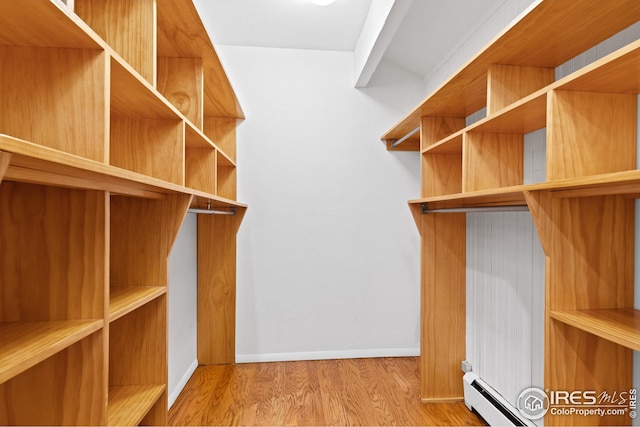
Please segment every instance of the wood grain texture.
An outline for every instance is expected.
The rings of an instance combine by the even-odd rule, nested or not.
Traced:
[[[222,166],[220,159],[221,155],[218,151],[217,174],[217,195],[230,200],[236,200],[237,196],[237,170],[235,166]]]
[[[181,120],[182,116],[178,109],[168,101],[148,82],[139,76],[131,66],[116,56],[111,56],[110,65],[110,110],[111,116],[156,119],[168,119]]]
[[[198,215],[198,324],[197,351],[199,363],[204,365],[235,363],[236,278],[236,235],[245,210],[238,210],[235,216],[217,215]]]
[[[428,154],[422,154],[422,197],[430,197],[451,194],[458,194],[462,192],[462,153],[452,154]]]
[[[184,123],[177,120],[161,120],[112,117],[111,124],[110,164],[111,165],[180,185],[184,185]]]
[[[112,322],[147,303],[160,296],[166,294],[167,288],[161,286],[153,287],[133,286],[129,287],[125,286],[115,286],[110,289],[109,308],[109,321]]]
[[[547,68],[520,66],[497,64],[491,64],[488,70],[487,83],[487,115],[491,115],[546,86],[554,82],[554,68]]]
[[[166,295],[162,295],[121,318],[109,324],[109,386],[150,385],[165,385],[167,378],[167,351]]]
[[[422,217],[421,311],[421,398],[426,401],[463,400],[461,361],[465,359],[466,319],[466,214],[429,214]]]
[[[88,49],[102,50],[103,42],[96,36],[87,31],[88,26],[73,14],[68,14],[53,2],[37,0],[20,0],[21,7],[17,7],[14,1],[0,1],[0,45],[13,46],[27,46]]]
[[[547,123],[547,180],[551,181],[635,169],[636,143],[636,96],[625,94],[610,94],[560,91],[552,91],[549,95]]]
[[[156,8],[154,0],[75,0],[74,11],[144,78],[154,86],[156,82],[156,62],[157,54],[156,41],[157,37],[156,24]]]
[[[499,34],[481,51],[407,115],[382,136],[382,140],[397,139],[418,126],[422,116],[464,117],[485,106],[487,101],[486,92],[487,72],[491,64],[501,64],[545,68],[554,68],[627,27],[640,19],[640,4],[634,0],[618,0],[607,2],[596,0],[581,0],[570,2],[541,1],[528,13],[522,16]],[[607,21],[602,21],[601,16],[607,16]]]
[[[545,348],[550,345],[553,350],[545,352],[545,388],[552,390],[594,390],[598,394],[605,391],[611,395],[615,391],[621,392],[630,390],[632,386],[632,350],[555,320],[548,319],[545,343]],[[620,416],[555,416],[548,414],[544,418],[545,426],[560,425],[631,425],[632,420],[627,414]]]
[[[134,385],[132,386],[114,386],[109,388],[108,417],[107,425],[112,426],[138,426],[146,415],[164,393],[166,389],[166,385]]]
[[[185,154],[185,186],[201,190],[210,193],[217,194],[217,151],[212,147],[208,148],[187,148]]]
[[[157,0],[158,28],[158,53],[162,57],[202,58],[204,74],[204,116],[244,118],[244,115],[225,72],[192,1],[188,0]]]
[[[630,389],[632,375],[631,350],[612,341],[592,334],[588,324],[580,328],[553,318],[551,313],[580,310],[619,309],[633,308],[633,241],[627,237],[633,235],[634,221],[634,207],[633,200],[618,196],[571,198],[557,198],[549,191],[527,193],[527,198],[546,256],[545,350],[545,387],[554,390],[572,390],[621,391]],[[546,415],[545,425],[568,424],[629,424],[631,420],[627,417],[590,418]]]
[[[4,179],[16,181],[83,189],[92,189],[104,191],[110,191],[115,194],[152,199],[163,199],[168,195],[182,194],[193,195],[202,199],[211,200],[212,206],[225,207],[246,207],[246,205],[202,191],[188,188],[172,183],[101,163],[85,159],[15,138],[0,134],[0,150],[12,153],[11,162]]]
[[[74,190],[10,182],[4,182],[0,188],[0,298],[0,321],[23,321],[100,319],[104,317],[104,293],[106,278],[106,216],[107,202],[105,194],[101,192]]]
[[[485,425],[461,403],[425,404],[419,400],[419,364],[417,358],[382,358],[374,359],[327,360],[199,367],[170,411],[169,425],[297,425],[301,426],[390,425],[420,426],[425,425]]]
[[[464,117],[422,117],[421,122],[420,140],[421,142],[421,150],[424,150],[428,147],[464,128],[466,123]]]
[[[0,323],[0,383],[4,382],[63,350],[102,328],[104,322],[100,320],[70,320],[70,321],[26,322],[8,322]]]
[[[633,350],[640,351],[640,312],[630,308],[622,309],[606,309],[584,310],[560,311],[550,311],[551,318],[625,347]]]
[[[62,151],[104,163],[107,131],[105,119],[107,102],[105,92],[106,61],[104,52],[89,50],[32,48],[26,47],[0,46],[0,90],[4,104],[12,107],[0,109],[0,132]]]
[[[0,424],[5,425],[104,425],[106,420],[106,395],[101,393],[103,377],[103,332],[99,330],[71,346],[7,381],[0,384]]]
[[[640,39],[588,65],[559,81],[557,87],[562,90],[576,90],[586,92],[619,93],[626,93],[635,94],[640,93],[640,81],[636,78],[640,61]]]
[[[167,265],[167,258],[191,202],[191,197],[186,195],[168,196],[162,200],[149,200],[118,196],[112,195],[111,199],[110,230],[110,274],[111,286],[127,286],[166,287],[168,278]]]
[[[523,184],[524,143],[522,134],[490,134],[470,132],[463,135],[462,176],[462,192],[469,192],[494,188],[506,187]]]
[[[236,127],[237,119],[231,118],[209,117],[205,117],[203,130],[206,135],[234,162],[236,161]]]
[[[180,58],[160,57],[158,60],[157,90],[170,102],[189,120],[198,128],[202,130],[203,122],[203,75],[202,60],[199,58]]]

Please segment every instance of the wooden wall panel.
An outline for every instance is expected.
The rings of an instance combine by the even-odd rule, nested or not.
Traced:
[[[637,124],[636,109],[636,96],[627,94],[587,93],[580,92],[552,91],[549,95],[547,117],[547,180],[551,181],[634,169],[636,164],[636,130]]]
[[[0,321],[20,321],[86,319],[101,319],[104,315],[104,291],[106,284],[107,247],[106,238],[107,199],[104,192],[74,190],[12,182],[4,182],[0,187],[0,285]]]
[[[431,402],[463,399],[461,361],[465,359],[466,321],[465,277],[466,261],[466,214],[429,214],[422,217],[422,258],[421,275],[422,279],[421,306],[421,400]]]
[[[493,64],[489,67],[487,81],[487,115],[490,115],[540,89],[554,82],[554,68],[547,68],[520,66],[497,64]]]
[[[449,194],[462,193],[462,157],[460,153],[454,154],[431,154],[427,153],[422,155],[422,192],[421,197],[430,197]]]
[[[135,172],[180,185],[184,185],[184,123],[177,120],[159,120],[132,118],[111,117],[111,134],[110,163],[115,166]]]
[[[465,192],[496,188],[523,184],[524,142],[522,134],[498,134],[476,133],[464,133],[463,141],[462,191]]]
[[[74,11],[87,23],[124,59],[144,78],[151,84],[155,86],[156,80],[157,37],[155,0],[75,0]]]
[[[203,131],[232,161],[236,162],[236,125],[238,120],[234,118],[210,117],[205,117],[204,122]]]
[[[423,150],[444,138],[464,128],[466,123],[464,117],[422,117],[421,122],[421,131],[420,136],[421,146],[421,150]]]
[[[202,62],[201,58],[183,58],[161,57],[158,60],[158,91],[164,95],[178,110],[198,128],[202,130],[203,126],[203,120],[204,100],[203,102],[204,80]]]
[[[236,272],[236,234],[245,210],[239,208],[235,216],[217,215],[198,215],[198,347],[197,351],[199,363],[204,365],[213,364],[224,364],[235,363]]]
[[[106,395],[100,392],[103,387],[103,331],[95,333],[70,347],[6,382],[0,385],[0,425],[106,425]]]
[[[622,196],[612,196],[573,198],[559,198],[549,191],[527,193],[527,199],[547,257],[546,269],[545,340],[545,388],[552,390],[594,390],[599,393],[630,390],[632,371],[632,350],[564,324],[550,317],[549,312],[556,311],[626,308],[633,308],[634,243],[630,236],[634,236],[634,201]],[[628,416],[614,417],[551,416],[547,414],[544,425],[554,425],[629,424],[631,420]]]
[[[106,116],[107,103],[105,78],[107,64],[104,52],[78,49],[55,49],[24,47],[0,46],[0,89],[3,105],[11,108],[4,107],[0,109],[0,133],[101,162],[105,162],[106,138],[108,134]]]

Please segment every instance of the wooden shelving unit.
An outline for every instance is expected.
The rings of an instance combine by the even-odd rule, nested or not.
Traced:
[[[191,0],[76,0],[72,10],[53,0],[0,0],[0,91],[6,108],[0,109],[0,355],[0,425],[167,425],[167,257],[189,207],[226,211],[234,216],[199,215],[199,261],[213,266],[197,283],[204,298],[211,287],[235,294],[235,236],[247,206],[236,201],[235,125],[244,115]],[[200,301],[225,314],[227,323],[213,323],[208,312],[199,317],[199,342],[230,354],[225,363],[233,362],[235,307],[218,301]]]
[[[639,350],[640,323],[637,311],[633,310],[633,254],[634,198],[640,197],[640,171],[636,169],[637,96],[640,91],[640,41],[636,41],[555,82],[553,68],[640,20],[640,3],[632,0],[579,0],[571,2],[539,0],[474,58],[382,137],[389,145],[420,126],[419,136],[409,139],[407,149],[419,150],[422,160],[422,195],[408,203],[422,236],[422,325],[421,392],[424,402],[463,399],[461,362],[465,357],[465,258],[466,214],[458,209],[528,205],[546,255],[545,349],[545,390],[625,391],[631,389],[632,349]],[[523,136],[546,127],[546,182],[525,185],[523,179]],[[554,416],[547,413],[544,425],[631,424],[629,416],[611,417]],[[486,117],[468,126],[464,118],[486,106]]]

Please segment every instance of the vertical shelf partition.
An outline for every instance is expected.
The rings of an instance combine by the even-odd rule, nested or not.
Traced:
[[[202,267],[199,303],[221,318],[199,320],[199,346],[224,354],[224,358],[202,359],[205,363],[228,363],[234,361],[235,307],[235,236],[247,205],[236,202],[235,125],[243,114],[191,0],[75,0],[74,11],[57,0],[6,0],[0,2],[0,91],[6,108],[0,109],[0,425],[167,425],[167,257],[189,207],[226,211],[235,216],[200,215],[198,234],[198,257]],[[187,41],[177,36],[184,28],[189,32]]]
[[[640,3],[632,0],[578,0],[571,2],[540,0],[384,136],[388,147],[417,125],[421,125],[422,198],[410,202],[411,211],[421,233],[422,273],[421,395],[424,402],[463,399],[461,361],[465,359],[465,219],[467,209],[524,205],[529,207],[546,256],[545,295],[545,358],[544,389],[551,390],[621,393],[630,391],[632,376],[632,349],[640,349],[639,311],[633,309],[634,275],[634,200],[640,193],[640,172],[636,168],[638,69],[640,65],[640,39],[554,82],[554,68],[640,20]],[[546,127],[546,182],[523,185],[523,135]],[[630,425],[630,414],[602,416],[556,415],[547,412],[544,425]],[[467,126],[463,118],[486,105],[487,117]]]

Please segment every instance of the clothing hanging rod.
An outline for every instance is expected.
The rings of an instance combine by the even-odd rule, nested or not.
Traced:
[[[190,213],[202,214],[215,215],[227,215],[232,216],[236,214],[235,208],[229,211],[225,211],[212,209],[203,209],[191,208],[187,211]]]
[[[493,212],[514,212],[529,211],[528,205],[495,206],[491,207],[474,207],[452,208],[443,208],[429,209],[426,204],[422,204],[422,214],[437,213],[470,213]]]
[[[416,133],[420,131],[420,127],[417,127],[411,131],[401,138],[396,140],[392,140],[392,145],[390,146],[395,147],[403,143],[404,142]]]

